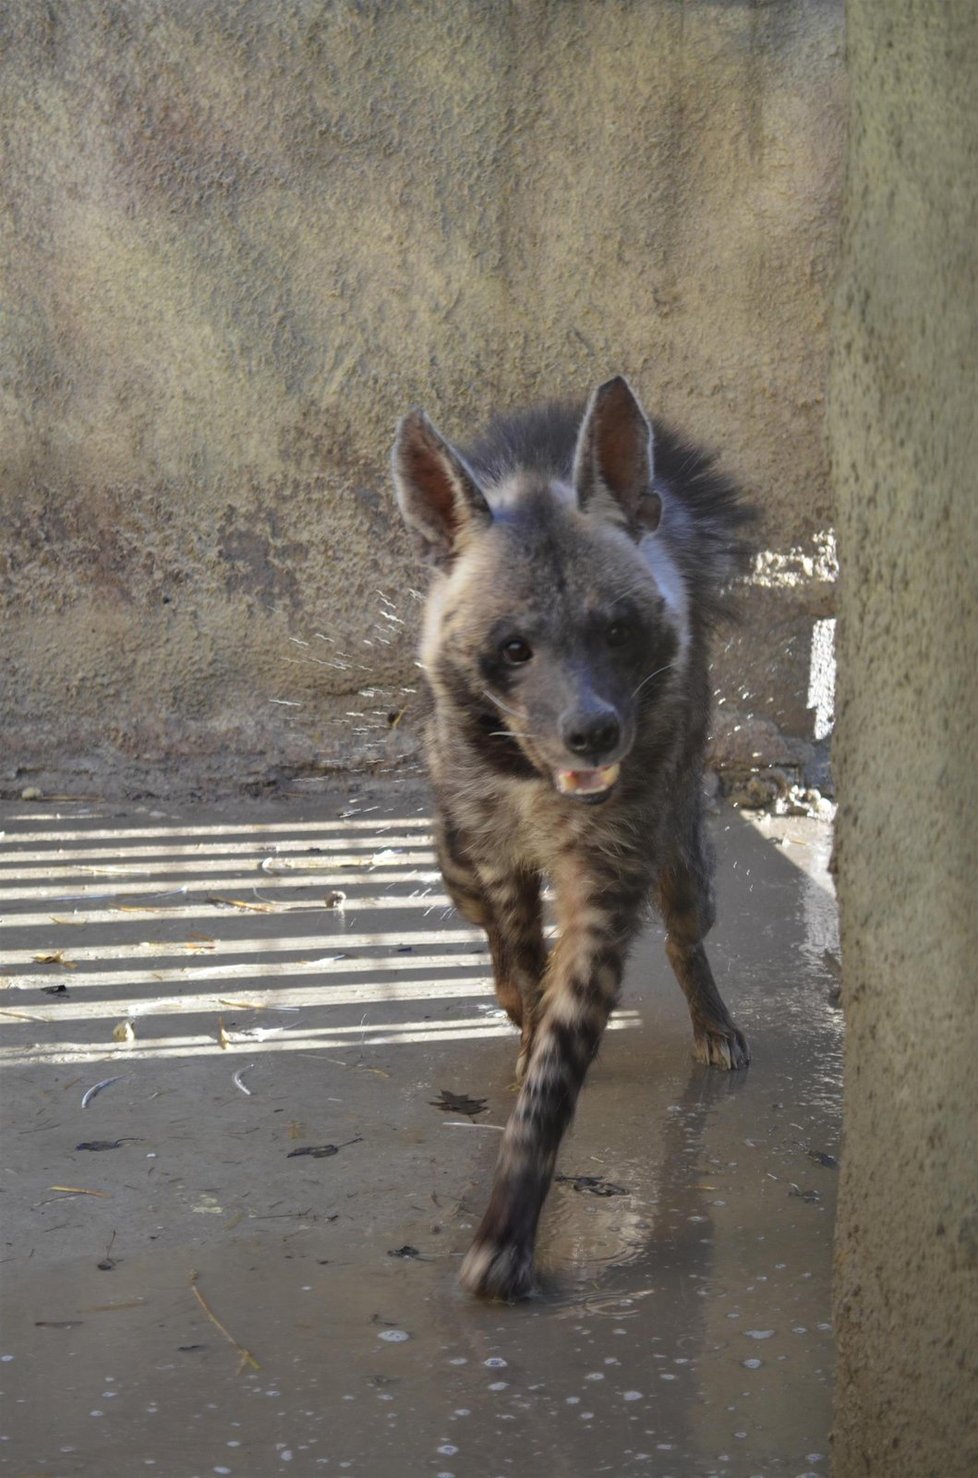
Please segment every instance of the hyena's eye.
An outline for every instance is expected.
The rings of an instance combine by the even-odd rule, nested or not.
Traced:
[[[613,622],[606,630],[606,639],[608,646],[619,647],[624,645],[631,639],[632,631],[630,624],[621,620]]]
[[[532,649],[526,641],[518,637],[508,639],[502,644],[501,651],[504,660],[511,665],[519,665],[529,661],[532,656]]]

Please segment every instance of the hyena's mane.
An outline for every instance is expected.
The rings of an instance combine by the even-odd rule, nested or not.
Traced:
[[[716,454],[692,445],[659,420],[653,420],[655,485],[663,499],[662,535],[679,566],[690,597],[690,608],[694,622],[709,626],[735,615],[729,592],[732,583],[749,571],[754,548],[751,532],[757,520],[757,511],[747,502],[739,485],[716,465]]]
[[[513,472],[521,470],[568,482],[571,477],[577,435],[584,410],[583,403],[551,402],[509,415],[496,415],[476,442],[463,448],[464,458],[487,490]]]
[[[749,536],[757,515],[735,481],[716,466],[715,454],[687,442],[660,419],[653,419],[655,488],[663,500],[663,516],[658,536],[666,543],[680,569],[689,595],[692,620],[707,627],[734,614],[728,591],[732,583],[749,569],[754,546]],[[571,479],[576,441],[585,408],[583,403],[553,402],[511,415],[496,415],[480,438],[463,450],[465,459],[489,494],[494,484],[520,469],[566,482]]]

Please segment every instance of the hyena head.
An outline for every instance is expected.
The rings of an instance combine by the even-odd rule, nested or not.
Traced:
[[[681,580],[666,551],[653,550],[663,504],[653,485],[652,429],[627,382],[618,376],[596,390],[566,447],[541,456],[522,430],[525,455],[471,460],[441,437],[421,410],[410,413],[399,425],[392,461],[400,511],[438,570],[426,611],[420,656],[439,708],[493,768],[507,774],[546,776],[560,793],[592,803],[609,797],[649,715],[663,698],[686,646]]]

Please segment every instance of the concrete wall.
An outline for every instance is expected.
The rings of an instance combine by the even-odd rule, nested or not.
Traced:
[[[840,606],[840,706],[835,752],[840,799],[838,853],[847,1028],[843,1168],[837,1239],[836,1321],[839,1346],[834,1471],[838,1478],[965,1478],[978,1472],[978,933],[975,894],[978,835],[976,656],[978,649],[978,257],[978,11],[970,0],[916,0],[900,7],[850,0],[848,19],[853,107],[843,266],[830,420],[839,508]]]
[[[617,369],[632,375],[653,409],[717,448],[765,507],[768,556],[746,626],[719,663],[721,749],[728,760],[798,758],[812,732],[806,684],[812,619],[832,614],[831,561],[819,557],[832,514],[823,437],[827,299],[835,262],[843,113],[842,0],[756,4],[665,0],[250,0],[10,0],[0,15],[2,178],[11,199],[0,223],[4,322],[0,372],[4,688],[0,701],[0,783],[15,788],[44,772],[166,786],[393,755],[410,746],[411,711],[391,735],[389,720],[410,697],[418,573],[391,510],[386,456],[396,416],[419,401],[454,435],[469,431],[491,408],[587,388]]]

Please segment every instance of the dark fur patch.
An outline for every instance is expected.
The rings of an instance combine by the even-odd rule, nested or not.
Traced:
[[[461,736],[467,741],[473,753],[492,773],[514,779],[539,779],[539,773],[527,758],[515,737],[505,730],[505,720],[478,692],[473,690],[466,676],[448,659],[438,665],[438,682],[455,702]]]

